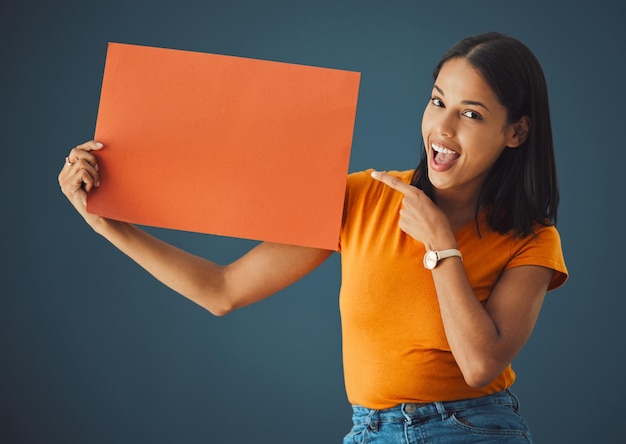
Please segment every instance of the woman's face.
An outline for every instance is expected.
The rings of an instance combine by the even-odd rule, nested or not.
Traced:
[[[432,96],[423,114],[422,131],[428,162],[429,179],[437,191],[457,190],[473,197],[477,196],[490,168],[507,146],[515,147],[524,142],[516,131],[517,123],[507,124],[507,112],[480,73],[464,58],[455,58],[446,62],[441,69],[433,87]]]

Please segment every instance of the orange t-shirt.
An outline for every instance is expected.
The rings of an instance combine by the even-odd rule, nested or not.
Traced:
[[[339,250],[342,256],[342,282],[340,301],[343,342],[344,374],[348,398],[351,403],[375,409],[387,408],[405,402],[418,403],[472,398],[500,391],[512,385],[516,376],[510,366],[486,387],[474,388],[467,385],[453,357],[445,335],[432,275],[422,264],[425,247],[400,230],[398,224],[403,195],[371,177],[370,170],[349,175],[346,196],[344,220],[341,232]],[[480,238],[473,220],[455,233],[468,279],[479,300],[485,303],[503,271],[520,265],[536,265],[554,269],[549,289],[557,288],[565,282],[567,274],[558,233],[554,227],[536,227],[537,235],[519,239],[490,230],[484,219],[479,218]],[[412,171],[391,172],[409,184]]]

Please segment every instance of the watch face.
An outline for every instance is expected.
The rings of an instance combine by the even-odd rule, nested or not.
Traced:
[[[434,269],[437,264],[437,256],[436,252],[432,251],[429,251],[425,254],[424,259],[424,267],[430,270]]]

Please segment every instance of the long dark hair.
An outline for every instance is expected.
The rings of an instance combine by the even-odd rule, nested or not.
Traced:
[[[521,42],[504,34],[492,32],[463,39],[446,52],[433,71],[434,82],[443,66],[450,59],[463,57],[479,71],[507,110],[507,123],[518,122],[522,116],[528,116],[530,124],[527,140],[517,148],[504,150],[491,169],[480,191],[475,214],[477,222],[480,210],[485,208],[487,212],[487,222],[490,228],[501,233],[511,232],[516,236],[527,236],[533,232],[533,224],[549,225],[556,224],[559,197],[546,81],[540,65],[533,53]],[[415,171],[411,183],[425,192],[430,198],[434,198],[433,186],[429,179],[426,157],[423,149],[421,161]]]

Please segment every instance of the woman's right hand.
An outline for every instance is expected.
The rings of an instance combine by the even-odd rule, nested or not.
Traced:
[[[92,227],[101,217],[88,213],[86,209],[87,201],[87,195],[94,187],[98,187],[100,182],[97,159],[93,152],[103,148],[103,144],[95,141],[88,141],[72,149],[67,157],[64,165],[59,174],[58,179],[62,192],[81,215]]]

